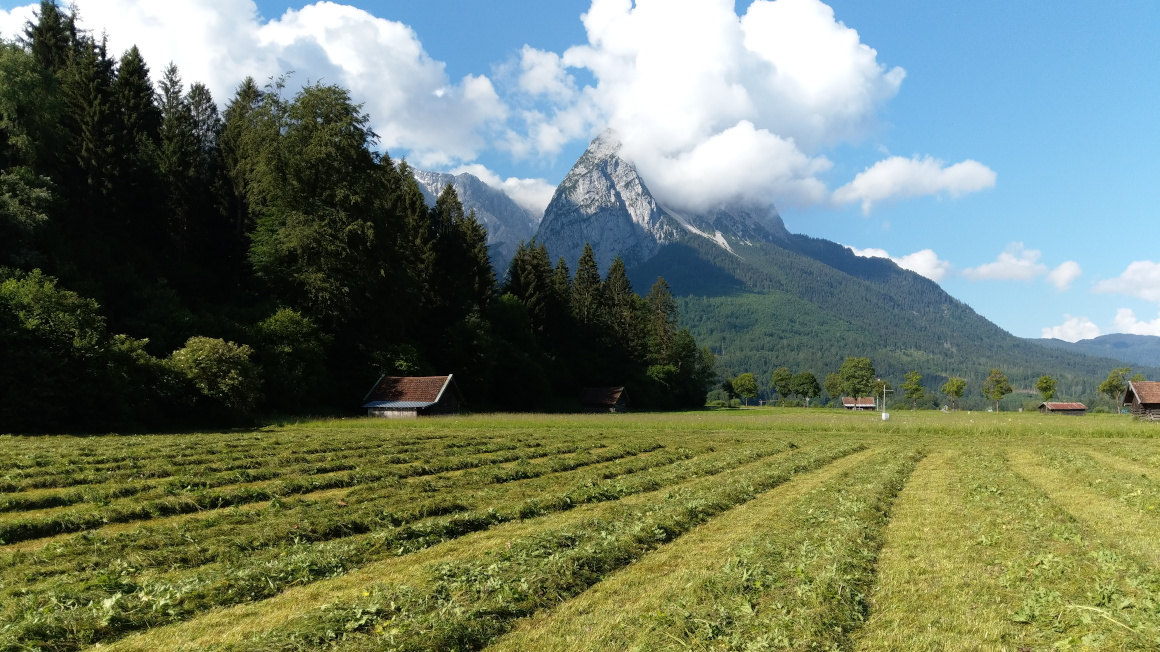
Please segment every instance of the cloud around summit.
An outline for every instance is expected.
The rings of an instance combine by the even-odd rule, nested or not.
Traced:
[[[906,70],[879,61],[878,53],[819,0],[756,0],[739,16],[732,0],[594,0],[581,17],[587,41],[557,53],[524,46],[510,66],[514,84],[492,80],[505,69],[501,62],[480,62],[480,71],[452,80],[442,62],[432,57],[413,28],[342,3],[321,0],[266,20],[252,0],[77,0],[82,28],[107,33],[113,54],[138,44],[156,76],[169,61],[176,62],[187,82],[202,81],[224,105],[241,79],[250,74],[261,83],[292,71],[288,91],[315,80],[345,86],[369,115],[382,147],[422,168],[449,170],[477,164],[482,153],[506,152],[515,160],[551,159],[570,143],[585,141],[609,126],[624,137],[624,155],[633,160],[655,194],[671,205],[695,209],[731,200],[806,206],[860,201],[865,212],[878,203],[926,195],[958,196],[994,186],[996,173],[975,160],[946,164],[929,156],[892,157],[871,166],[833,194],[822,178],[832,167],[826,148],[863,139],[876,131],[879,109],[899,92]],[[502,183],[523,206],[539,205],[546,180],[519,180]],[[33,4],[0,13],[0,31],[14,37],[34,10]]]

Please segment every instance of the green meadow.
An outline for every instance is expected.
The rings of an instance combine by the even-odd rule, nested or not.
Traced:
[[[353,419],[276,425],[256,430],[174,435],[75,437],[0,437],[0,650],[534,650],[541,652],[588,650],[1160,650],[1160,427],[1118,415],[1044,416],[1037,413],[898,412],[886,423],[873,413],[763,408],[734,411],[612,415],[488,415],[400,421]]]

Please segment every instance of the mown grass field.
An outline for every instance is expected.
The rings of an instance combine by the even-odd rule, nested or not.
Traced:
[[[286,425],[245,432],[121,437],[0,437],[0,650],[536,650],[1157,650],[1160,642],[1160,427],[1119,416],[1045,417],[1037,414],[895,413],[893,420],[826,410],[752,410],[674,414],[461,417],[399,422],[360,419]]]

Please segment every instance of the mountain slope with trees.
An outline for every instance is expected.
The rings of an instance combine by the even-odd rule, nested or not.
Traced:
[[[686,322],[696,337],[716,352],[726,373],[755,370],[766,385],[774,368],[809,369],[821,374],[837,369],[848,355],[870,356],[881,375],[900,381],[907,371],[920,370],[932,390],[952,375],[966,378],[976,393],[992,368],[1001,367],[1017,386],[1029,388],[1039,376],[1049,373],[1059,379],[1060,395],[1079,396],[1092,393],[1108,370],[1120,365],[1114,360],[1049,349],[1009,334],[942,290],[936,283],[883,259],[858,257],[844,247],[827,241],[794,234],[787,242],[732,242],[732,253],[704,238],[688,237],[659,251],[658,255],[629,272],[642,279],[662,274],[672,285]]]
[[[1153,335],[1141,335],[1122,333],[1114,333],[1072,343],[1063,340],[1047,338],[1028,340],[1034,343],[1046,347],[1062,349],[1094,356],[1111,358],[1131,364],[1160,367],[1160,337]]]

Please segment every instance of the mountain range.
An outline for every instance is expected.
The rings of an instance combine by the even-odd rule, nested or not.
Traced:
[[[948,376],[966,377],[970,393],[977,394],[991,368],[1001,368],[1018,388],[1029,389],[1039,375],[1050,374],[1058,378],[1060,398],[1089,397],[1110,369],[1122,365],[1113,347],[1073,347],[1045,345],[1011,335],[947,293],[937,284],[886,259],[860,257],[838,243],[788,232],[775,207],[730,202],[697,211],[673,210],[654,196],[632,162],[623,157],[615,134],[606,131],[594,140],[559,185],[534,234],[537,241],[545,243],[553,260],[562,255],[573,270],[585,243],[591,244],[602,272],[617,255],[624,260],[635,288],[642,293],[661,275],[668,282],[679,304],[681,319],[700,342],[716,352],[724,373],[754,372],[765,387],[776,367],[813,371],[820,377],[837,370],[847,356],[870,356],[879,374],[898,384],[906,371],[919,370],[928,389],[937,389]]]
[[[1132,365],[1140,365],[1160,367],[1160,336],[1115,333],[1075,342],[1048,338],[1031,340],[1043,346],[1072,351],[1089,355],[1113,358]]]

